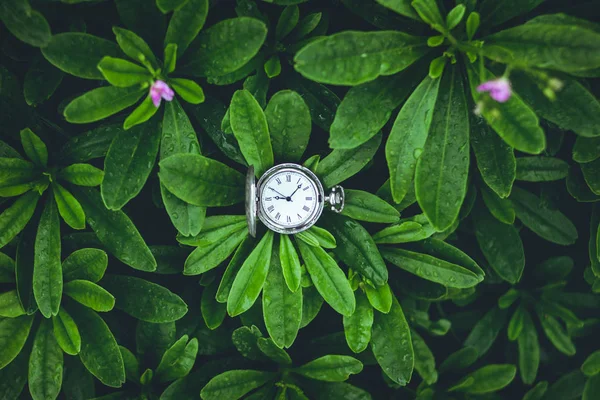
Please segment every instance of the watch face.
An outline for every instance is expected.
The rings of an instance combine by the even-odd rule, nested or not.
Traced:
[[[264,223],[272,229],[284,233],[295,233],[307,229],[312,226],[321,213],[323,206],[321,195],[321,186],[310,171],[306,172],[298,166],[298,168],[284,167],[266,173],[259,183],[259,216]]]

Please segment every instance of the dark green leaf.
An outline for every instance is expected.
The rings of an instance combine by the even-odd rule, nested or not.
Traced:
[[[212,330],[217,329],[222,324],[226,314],[226,306],[216,300],[216,296],[219,283],[216,279],[203,290],[201,301],[201,313],[204,321],[207,327]]]
[[[355,301],[354,294],[346,277],[333,258],[326,253],[321,247],[312,247],[299,240],[298,245],[307,269],[314,284],[318,291],[326,302],[331,305],[333,309],[344,316],[348,316],[352,315],[355,309]]]
[[[62,179],[79,186],[85,186],[92,187],[100,185],[104,178],[104,172],[101,170],[88,164],[73,164],[61,170],[57,174],[58,178]]]
[[[402,108],[395,121],[386,145],[386,157],[390,175],[391,192],[395,202],[400,202],[407,194],[413,182],[416,163],[421,155],[427,139],[440,83],[439,79],[433,80],[427,76],[410,96]]]
[[[435,384],[437,382],[438,376],[436,369],[434,356],[427,344],[423,339],[415,330],[411,330],[411,338],[415,356],[415,369],[424,381],[429,385]]]
[[[481,2],[480,11],[482,22],[482,24],[494,26],[501,24],[517,16],[528,13],[544,1],[544,0],[485,0]]]
[[[547,314],[539,314],[541,324],[545,334],[550,341],[556,348],[556,349],[565,354],[571,356],[575,354],[576,350],[575,346],[560,322],[553,317]]]
[[[426,238],[430,236],[421,224],[413,221],[406,221],[383,229],[383,230],[376,233],[372,236],[376,244],[394,244],[418,241]]]
[[[580,164],[581,169],[583,173],[583,176],[588,186],[594,194],[599,195],[600,193],[600,174],[599,170],[600,164],[600,158],[588,163]]]
[[[108,257],[105,251],[99,249],[89,248],[88,248],[75,251],[64,260],[62,264],[63,279],[67,282],[77,279],[82,279],[97,283],[104,275],[108,264]]]
[[[115,304],[115,298],[102,287],[92,282],[84,280],[74,280],[64,284],[64,293],[79,303],[95,311],[102,312],[106,312],[112,310]]]
[[[333,251],[340,260],[354,270],[360,273],[367,278],[377,286],[382,286],[387,282],[388,274],[386,266],[373,240],[366,229],[352,219],[342,216],[331,214],[324,217],[325,225],[336,238],[337,246]]]
[[[295,27],[299,20],[299,15],[300,15],[298,6],[294,5],[290,5],[285,8],[281,13],[277,23],[276,30],[276,38],[279,42],[286,37]]]
[[[430,132],[422,154],[417,162],[415,177],[415,191],[419,205],[431,223],[438,231],[442,231],[450,227],[458,217],[461,206],[466,195],[469,164],[469,153],[468,148],[469,134],[468,109],[464,95],[463,80],[458,68],[454,67],[446,70],[440,84],[439,99],[436,103],[432,118]]]
[[[381,75],[392,75],[406,68],[428,52],[428,48],[424,39],[396,31],[363,32],[353,31],[347,31],[317,40],[309,44],[296,53],[294,60],[296,70],[306,77],[317,82],[340,85],[356,85],[373,80]]]
[[[71,303],[69,309],[80,331],[82,345],[80,354],[80,358],[82,362],[89,371],[105,385],[112,387],[120,387],[125,381],[125,373],[122,355],[112,333],[104,321],[97,313],[86,307],[75,303]]]
[[[412,344],[409,326],[403,312],[402,308],[394,297],[391,310],[388,314],[376,313],[374,320],[372,332],[371,347],[372,351],[383,371],[392,381],[402,386],[406,385],[410,382],[414,366],[414,352]]]
[[[81,337],[77,326],[72,318],[65,309],[61,307],[57,316],[53,316],[52,320],[54,336],[60,347],[64,352],[70,355],[77,355],[81,349]]]
[[[16,237],[16,235],[22,231],[32,217],[39,199],[39,194],[35,192],[30,192],[25,195],[20,197],[9,207],[0,214],[0,248],[2,248]]]
[[[538,197],[531,193],[519,188],[514,188],[510,198],[514,205],[517,216],[525,226],[541,237],[552,242],[563,245],[568,245],[573,243],[577,240],[578,236],[577,230],[571,221],[559,211],[540,206],[541,201]]]
[[[549,157],[520,157],[516,159],[517,163],[516,178],[517,180],[534,182],[538,182],[558,180],[565,178],[567,176],[569,167],[567,163],[557,158]]]
[[[348,379],[350,375],[360,373],[363,368],[362,362],[350,356],[334,355],[327,355],[312,361],[298,368],[294,369],[294,372],[309,378],[331,382],[342,382]]]
[[[179,7],[176,8],[170,20],[165,38],[165,45],[173,43],[177,45],[177,53],[180,58],[189,45],[198,34],[204,25],[208,12],[209,4],[209,0],[188,0]],[[164,13],[165,11],[161,8]]]
[[[52,36],[49,24],[42,14],[36,10],[32,10],[27,1],[13,1],[11,2],[3,2],[0,6],[0,19],[11,33],[20,40],[34,47],[43,47],[49,44]]]
[[[15,282],[15,275],[16,271],[15,267],[15,263],[13,259],[3,253],[0,253],[0,283],[10,283]]]
[[[515,220],[515,211],[511,201],[508,199],[504,199],[498,196],[497,193],[488,188],[485,184],[481,186],[481,189],[482,198],[485,205],[495,218],[506,224],[513,224]]]
[[[522,381],[526,384],[532,384],[535,380],[537,375],[540,359],[540,349],[537,332],[530,314],[524,310],[523,326],[521,334],[518,336],[519,356],[519,368]]]
[[[586,382],[582,396],[582,400],[591,400],[596,397],[600,388],[600,374],[590,377]]]
[[[274,251],[272,255],[268,275],[263,287],[262,305],[265,323],[269,335],[275,344],[281,348],[287,348],[291,347],[295,340],[299,330],[302,318],[302,290],[297,290],[293,293],[286,283],[282,269],[278,252]],[[282,238],[287,236],[281,235]]]
[[[585,377],[578,369],[569,373],[565,374],[550,386],[543,400],[571,400],[580,399],[584,391]]]
[[[16,158],[0,158],[0,196],[5,197],[11,197],[18,196],[29,191],[37,185],[40,181],[45,182],[44,178],[40,179],[40,172],[33,163]]]
[[[265,338],[259,337],[257,340],[257,345],[260,351],[266,356],[270,359],[278,364],[283,365],[291,365],[292,361],[288,353],[284,350],[280,348],[275,344],[271,338]]]
[[[70,32],[53,35],[47,45],[42,48],[42,53],[49,62],[58,68],[70,74],[81,78],[90,79],[103,79],[102,73],[98,70],[97,66],[101,59],[106,56],[117,57],[121,54],[119,47],[114,43],[98,37],[84,33]]]
[[[243,175],[222,163],[199,155],[191,154],[176,154],[160,162],[161,169],[159,175],[161,182],[169,191],[188,203],[201,206],[220,206],[231,205],[239,202],[244,199],[243,184]]]
[[[0,293],[0,317],[14,318],[25,314],[25,310],[23,308],[21,304],[16,290],[11,290],[11,291]]]
[[[365,167],[374,156],[380,145],[383,135],[379,133],[361,146],[348,150],[334,150],[319,162],[316,172],[318,176],[322,179],[324,186],[331,187],[353,176]]]
[[[161,134],[158,123],[148,125],[138,126],[126,132],[122,132],[115,137],[105,159],[105,176],[101,186],[101,193],[104,203],[109,210],[119,210],[140,192],[149,176],[158,152]]]
[[[27,380],[28,370],[29,351],[21,351],[17,357],[8,365],[0,370],[0,397],[7,399],[17,399],[23,390]]]
[[[310,286],[310,287],[302,289],[303,293],[302,316],[302,320],[300,328],[306,327],[318,314],[323,304],[324,300],[317,290],[314,286]]]
[[[366,349],[371,339],[371,333],[374,317],[373,308],[365,294],[360,291],[356,293],[356,308],[354,313],[350,317],[343,316],[344,334],[349,348],[355,353],[361,353]]]
[[[587,138],[585,137],[578,137],[575,142],[573,149],[573,160],[579,163],[588,163],[600,158],[600,137]]]
[[[284,90],[278,92],[272,96],[265,111],[272,143],[275,159],[287,162],[297,162],[301,159],[308,144],[311,132],[311,118],[309,108],[298,93],[288,90]]]
[[[37,231],[35,245],[34,268],[33,275],[33,289],[36,301],[41,313],[47,318],[58,314],[63,290],[63,283],[61,263],[61,248],[60,223],[58,211],[55,203],[52,197],[48,197]]]
[[[468,347],[473,347],[477,352],[478,356],[482,356],[490,349],[497,337],[500,331],[505,325],[507,310],[504,310],[497,307],[494,307],[481,318],[478,321],[472,329],[471,332],[463,344]]]
[[[28,337],[33,321],[33,316],[22,316],[15,318],[5,318],[0,320],[0,370],[12,362],[20,353]]]
[[[455,371],[459,371],[467,368],[476,362],[478,357],[478,351],[473,347],[469,347],[467,346],[449,355],[440,365],[438,369],[440,373]]]
[[[202,390],[200,394],[203,400],[218,400],[225,399],[236,400],[241,398],[249,392],[263,385],[275,377],[274,373],[250,370],[230,370],[214,377],[210,381]]]
[[[26,128],[21,131],[20,134],[21,142],[26,155],[31,161],[39,167],[47,167],[48,159],[48,151],[46,146],[42,140],[30,129]]]
[[[590,377],[599,373],[600,373],[600,350],[597,350],[588,356],[582,365],[581,370],[586,376]]]
[[[103,287],[115,296],[116,300],[115,307],[143,321],[155,323],[162,323],[175,321],[180,319],[187,313],[188,309],[186,303],[178,296],[166,288],[157,284],[147,281],[143,279],[130,276],[106,275],[101,282]]]
[[[200,49],[189,57],[189,62],[182,68],[187,71],[196,76],[220,76],[235,71],[245,65],[258,53],[266,38],[267,29],[264,23],[256,19],[247,17],[240,17],[221,21],[200,33],[197,41]]]
[[[459,391],[474,394],[479,394],[492,393],[505,387],[511,383],[516,374],[516,367],[508,364],[492,364],[481,368],[463,378],[462,382],[471,381],[473,383],[457,389]]]
[[[171,346],[164,354],[156,370],[156,376],[159,382],[166,382],[182,378],[189,374],[195,362],[198,349],[198,338],[193,338],[188,342],[188,335],[183,335],[180,339]]]
[[[71,101],[64,110],[64,115],[67,121],[73,123],[86,123],[98,121],[114,114],[134,104],[143,96],[145,89],[141,89],[137,86],[122,88],[109,86],[94,89]]]
[[[244,262],[241,267],[232,285],[227,302],[227,311],[230,316],[236,316],[245,312],[252,306],[258,297],[263,287],[270,267],[274,236],[273,232],[269,230],[260,241]]]
[[[154,271],[156,268],[156,261],[145,242],[132,222],[122,211],[111,211],[106,209],[101,199],[99,192],[93,189],[88,189],[78,188],[74,194],[84,209],[88,223],[98,238],[110,253],[124,263],[136,269],[147,271]]]
[[[69,191],[57,183],[53,183],[52,187],[54,196],[60,215],[67,224],[74,229],[85,229],[85,214],[80,204]]]
[[[230,109],[231,128],[240,146],[241,151],[249,165],[254,166],[256,176],[259,177],[263,175],[265,171],[273,165],[273,152],[269,135],[269,128],[266,117],[262,109],[256,100],[248,90],[238,90],[233,96]]]
[[[323,85],[304,79],[296,73],[289,82],[290,87],[302,96],[310,111],[313,122],[328,132],[333,120],[340,100],[336,94]]]
[[[118,27],[113,27],[113,33],[114,33],[118,44],[122,51],[134,61],[144,64],[149,63],[151,67],[155,69],[158,68],[158,63],[152,51],[146,42],[134,32]]]
[[[400,214],[396,209],[385,201],[374,195],[364,191],[345,189],[345,205],[342,214],[356,220],[380,223],[395,223],[399,221]]]

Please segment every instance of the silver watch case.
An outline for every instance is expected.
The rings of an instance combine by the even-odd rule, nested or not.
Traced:
[[[295,234],[306,230],[315,224],[323,212],[325,200],[325,193],[322,184],[315,174],[309,169],[301,165],[290,163],[285,163],[274,166],[264,173],[256,185],[254,169],[251,165],[246,176],[246,214],[249,232],[251,236],[255,237],[257,217],[270,229],[276,232],[284,234]],[[273,174],[287,170],[302,173],[315,183],[318,193],[318,197],[317,206],[308,220],[297,226],[287,227],[277,225],[272,223],[269,219],[265,217],[259,204],[260,198],[261,188],[265,181],[269,179]]]

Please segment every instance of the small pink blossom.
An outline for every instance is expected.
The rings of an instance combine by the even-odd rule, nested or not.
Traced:
[[[160,80],[156,80],[150,88],[150,95],[154,105],[158,108],[161,102],[161,99],[165,99],[167,101],[172,101],[174,96],[174,92],[164,81]]]
[[[510,82],[507,78],[503,77],[497,79],[491,80],[483,83],[477,87],[477,92],[489,92],[491,98],[498,102],[503,103],[509,100],[512,94],[512,90]]]

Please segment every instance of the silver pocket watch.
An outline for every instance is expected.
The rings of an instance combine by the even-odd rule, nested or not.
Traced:
[[[334,186],[326,197],[322,184],[314,173],[306,167],[292,163],[285,163],[274,166],[264,173],[256,183],[253,165],[249,168],[246,179],[246,214],[250,235],[255,237],[257,216],[270,230],[284,234],[295,234],[306,230],[315,224],[321,215],[326,204],[336,213],[340,213],[344,206],[344,190],[340,185]]]

